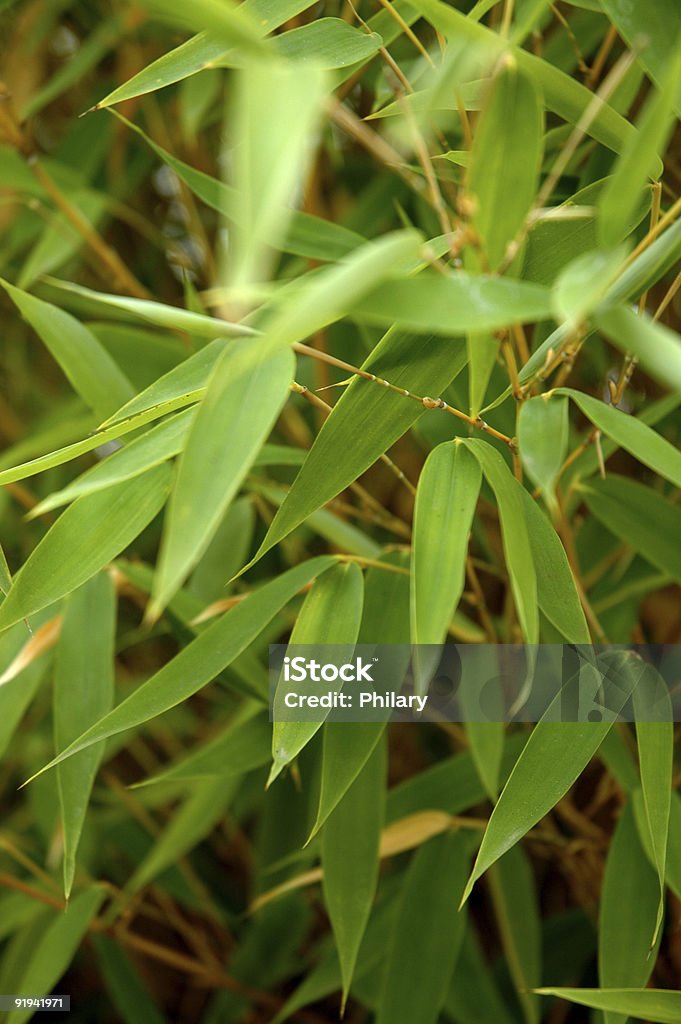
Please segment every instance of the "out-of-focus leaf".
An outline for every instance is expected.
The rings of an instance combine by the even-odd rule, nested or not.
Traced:
[[[142,979],[125,953],[113,939],[105,935],[93,936],[93,942],[105,982],[112,1001],[125,1024],[164,1024],[164,1018]]]
[[[621,306],[597,312],[594,318],[596,325],[621,351],[636,356],[645,370],[667,389],[674,391],[681,390],[681,343],[677,334],[663,325],[656,322],[645,315],[637,315],[627,307]]]
[[[417,644],[442,644],[464,588],[466,559],[469,535],[480,488],[482,475],[479,461],[464,447],[455,443],[443,443],[430,453],[421,473],[415,503],[411,583],[412,643]]]
[[[543,988],[537,990],[540,995],[551,996],[603,1011],[607,1011],[646,1020],[654,1024],[677,1024],[681,1016],[681,992],[664,990],[633,988],[607,989],[569,988]]]
[[[254,592],[202,632],[174,658],[41,770],[45,771],[93,744],[150,720],[185,700],[209,682],[246,649],[284,605],[303,587],[335,562],[332,556],[323,556],[307,561],[286,572]]]
[[[18,991],[29,993],[36,997],[48,995],[67,969],[86,932],[91,921],[97,912],[104,898],[104,891],[100,888],[92,888],[79,894],[70,902],[65,911],[56,911],[53,920],[44,931],[37,945],[32,949],[30,958],[19,982]],[[22,1024],[30,1018],[35,1011],[31,1006],[11,1010],[7,1018],[8,1024]]]
[[[225,212],[237,211],[228,251],[229,283],[235,290],[268,279],[275,253],[285,232],[290,215],[290,198],[296,182],[305,177],[305,164],[311,154],[309,139],[321,112],[326,80],[315,65],[273,64],[250,60],[239,73],[233,115],[232,162],[235,191],[232,203]],[[292,110],[297,111],[294,119],[289,116]]]
[[[207,603],[224,599],[226,582],[238,571],[250,551],[256,522],[256,514],[253,502],[249,496],[245,496],[233,502],[227,511],[204,555],[199,561],[186,586],[186,590],[203,602]]]
[[[139,299],[98,292],[72,283],[49,278],[51,286],[98,303],[104,308],[108,307],[128,313],[133,317],[162,328],[184,331],[199,338],[214,339],[218,337],[233,337],[254,334],[253,329],[242,324],[208,316],[185,309],[150,300]]]
[[[51,494],[31,510],[28,518],[35,518],[53,509],[69,503],[85,494],[93,493],[142,474],[149,469],[173,457],[182,450],[195,413],[192,408],[181,412],[163,422],[105,458],[64,488]]]
[[[316,509],[328,502],[364,472],[410,427],[422,412],[421,405],[357,377],[344,391],[318,435],[308,456],[256,555],[256,560],[287,535]],[[420,394],[438,394],[460,371],[465,363],[465,350],[454,352],[445,344],[441,346],[428,337],[415,337],[390,330],[363,365],[363,369]],[[349,436],[353,439],[351,444],[346,443]]]
[[[466,923],[466,917],[456,909],[463,885],[467,864],[469,844],[461,834],[449,833],[431,839],[418,849],[412,860],[401,892],[392,935],[387,948],[376,1019],[378,1024],[435,1024],[445,999],[451,975],[459,953]],[[418,951],[413,945],[418,935]]]
[[[508,245],[516,236],[535,198],[543,148],[543,110],[540,94],[534,79],[525,73],[510,55],[493,79],[475,131],[466,185],[474,204],[472,222],[479,235],[489,270],[495,270],[503,259]]]
[[[556,480],[566,456],[569,436],[568,402],[561,398],[546,398],[539,396],[523,402],[520,411],[518,430],[519,449],[524,468],[533,483],[540,489],[548,507],[555,513],[556,503],[554,492]]]
[[[343,654],[356,643],[361,622],[364,583],[361,570],[354,562],[338,565],[321,575],[304,601],[289,641],[291,645],[305,644],[330,645],[329,660],[334,662],[333,649]],[[322,725],[322,721],[297,721],[283,703],[283,688],[278,687],[273,700],[273,726],[272,749],[273,762],[268,785],[278,776],[284,767],[296,757]],[[333,688],[340,688],[343,681],[339,679]]]
[[[526,641],[531,644],[538,642],[538,621],[537,584],[532,549],[526,523],[521,485],[514,478],[500,454],[489,444],[483,441],[462,439],[459,443],[464,444],[479,462],[485,476],[497,499],[501,524],[504,551],[519,619]]]
[[[636,50],[639,61],[651,78],[662,88],[665,82],[665,72],[673,58],[678,41],[681,36],[681,12],[673,0],[665,0],[652,6],[633,5],[624,0],[600,0],[601,6],[619,33],[629,46]],[[681,116],[681,90],[677,89],[675,101],[677,115]]]
[[[133,387],[97,339],[85,326],[65,311],[11,285],[0,279],[0,285],[4,288],[23,316],[31,325],[59,364],[76,391],[101,419],[133,395]]]
[[[290,349],[275,351],[259,342],[246,341],[227,347],[212,373],[204,396],[191,426],[179,463],[165,523],[158,566],[148,615],[154,618],[158,616],[207,548],[225,512],[266,438],[289,393],[289,385],[294,376],[294,358]]]
[[[213,738],[167,768],[136,785],[140,787],[161,782],[181,780],[191,780],[212,776],[229,777],[233,775],[242,775],[267,762],[271,755],[271,728],[266,716],[251,712],[232,721]]]
[[[676,54],[671,54],[667,68],[655,68],[655,74],[660,76],[660,89],[650,96],[638,120],[638,139],[630,139],[616,163],[613,175],[606,184],[599,202],[599,234],[603,244],[607,246],[617,244],[632,212],[638,202],[641,189],[645,187],[649,178],[655,177],[660,163],[660,157],[665,151],[674,122],[674,107],[681,116],[681,46],[677,45]],[[649,20],[646,16],[646,32],[649,32]],[[677,29],[681,34],[681,17]]]
[[[681,511],[677,506],[666,501],[658,492],[636,481],[627,478],[609,474],[605,480],[594,478],[587,483],[580,484],[579,488],[590,511],[609,531],[635,550],[666,575],[681,582],[681,554],[677,540],[681,530]]]
[[[516,323],[546,319],[551,316],[550,296],[547,290],[538,285],[499,278],[465,274],[464,270],[444,275],[424,271],[416,277],[395,283],[387,282],[351,305],[353,315],[360,319],[386,326],[396,323],[407,329],[448,336],[470,332],[495,330]]]
[[[325,823],[322,835],[322,857],[324,901],[331,921],[340,960],[344,1003],[350,987],[360,947],[369,917],[378,879],[380,835],[383,825],[387,762],[385,743],[377,745],[363,768]]]
[[[264,33],[258,19],[250,9],[232,0],[193,0],[190,7],[168,5],[160,0],[143,0],[144,5],[152,15],[165,22],[190,31],[206,31],[210,37],[221,41],[224,46],[237,46],[254,58],[267,53],[267,48],[263,40]]]
[[[568,396],[594,425],[642,463],[677,486],[681,488],[681,452],[640,420],[617,409],[589,395],[567,388],[557,388],[554,393]]]
[[[473,869],[464,893],[464,899],[468,898],[477,879],[505,853],[515,845],[567,792],[598,749],[611,727],[612,721],[587,722],[551,721],[549,717],[556,709],[549,708],[541,721],[536,725],[514,767],[489,820]],[[637,665],[629,662],[625,655],[616,655],[609,667],[622,687],[621,694],[622,704],[637,682]]]
[[[497,924],[509,969],[527,1024],[537,1024],[540,1018],[538,1000],[531,990],[541,983],[541,927],[533,874],[529,861],[521,847],[514,847],[491,868],[489,875],[490,887]]]
[[[621,814],[615,830],[609,851],[604,875],[599,918],[599,980],[603,988],[617,988],[621,985],[645,987],[654,965],[654,959],[651,955],[651,938],[655,925],[659,895],[659,890],[655,874],[644,853],[638,838],[631,805],[627,804]],[[611,1012],[605,1012],[606,1024],[624,1024],[625,1017]]]
[[[553,301],[556,319],[565,321],[571,329],[576,329],[592,311],[600,304],[622,267],[625,254],[623,250],[616,249],[609,251],[598,250],[584,253],[573,260],[562,270],[555,283],[553,290]]]
[[[100,573],[71,594],[67,601],[56,655],[54,693],[54,720],[56,749],[61,750],[109,711],[113,703],[113,668],[116,600],[112,577],[107,573]],[[65,897],[69,898],[75,874],[77,852],[93,783],[103,752],[103,744],[83,752],[58,768],[57,774],[64,842],[64,859],[63,868]]]
[[[15,578],[11,590],[0,608],[0,630],[46,607],[87,581],[128,546],[160,511],[167,495],[170,470],[165,466],[158,466],[141,476],[115,485],[103,491],[85,495],[64,511],[33,551]]]
[[[288,233],[280,243],[283,251],[311,259],[323,261],[340,259],[366,241],[362,236],[338,224],[298,210],[292,210]],[[168,165],[196,196],[204,203],[222,214],[228,211],[236,223],[240,219],[241,213],[235,201],[235,192],[232,187],[180,160],[155,142],[135,124],[118,115],[119,119],[144,139],[164,163]]]

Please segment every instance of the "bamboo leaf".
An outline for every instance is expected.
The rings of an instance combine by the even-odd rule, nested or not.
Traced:
[[[517,234],[535,198],[543,148],[543,110],[540,94],[534,79],[521,69],[513,56],[508,56],[493,79],[476,127],[466,184],[474,205],[472,222],[481,239],[483,252],[490,270],[495,270],[503,260],[507,247]]]
[[[608,854],[604,876],[599,919],[599,979],[603,988],[616,988],[623,985],[644,987],[649,979],[654,963],[650,941],[655,925],[658,904],[659,890],[656,878],[639,842],[631,806],[626,804],[618,821]],[[606,1024],[623,1024],[627,1017],[607,1010],[605,1016]]]
[[[362,614],[364,583],[361,571],[354,562],[336,566],[321,576],[305,599],[290,638],[289,644],[332,645],[328,659],[334,661],[334,649],[341,655],[352,649],[358,637]],[[296,757],[322,725],[322,721],[295,721],[296,716],[284,704],[284,688],[280,680],[273,699],[273,722],[272,750],[273,764],[268,782],[269,786],[286,766]],[[340,688],[343,681],[339,679],[336,685]]]
[[[365,765],[325,823],[322,835],[322,857],[324,901],[331,921],[341,966],[343,997],[343,1007],[348,995],[360,948],[370,914],[378,879],[380,834],[383,827],[386,772],[387,768],[385,743],[380,743],[374,749]]]
[[[641,47],[637,57],[650,77],[662,87],[665,81],[665,72],[673,58],[677,42],[681,35],[681,13],[677,5],[669,0],[665,0],[651,8],[628,4],[625,0],[601,0],[601,6],[619,33],[631,48]],[[681,90],[677,89],[675,102],[677,115],[681,116]]]
[[[681,512],[677,506],[666,501],[658,492],[636,481],[610,474],[605,480],[593,479],[579,486],[591,513],[612,533],[643,556],[648,561],[666,575],[681,582],[681,554],[675,539],[681,529]]]
[[[547,399],[539,395],[522,403],[518,427],[519,448],[524,468],[533,483],[540,489],[549,509],[555,514],[557,506],[554,490],[560,470],[567,454],[569,435],[568,404],[565,399]]]
[[[240,345],[231,345],[223,354],[212,373],[180,458],[166,518],[158,566],[148,614],[152,618],[157,618],[205,551],[228,507],[271,429],[289,393],[289,385],[294,376],[294,359],[290,348],[272,352],[272,346],[246,341]]]
[[[532,870],[522,847],[515,846],[490,869],[490,887],[495,913],[505,955],[522,1010],[527,1024],[538,1024],[540,1017],[538,1001],[532,990],[541,982],[541,926]]]
[[[244,651],[285,604],[303,587],[336,562],[330,555],[309,560],[286,572],[254,592],[202,632],[173,659],[43,768],[39,774],[96,743],[148,721],[182,702],[209,682]]]
[[[119,405],[127,401],[134,393],[131,384],[91,331],[69,314],[55,306],[25,292],[0,279],[0,283],[26,320],[34,329],[59,364],[76,391],[101,419],[109,414]]]
[[[54,697],[55,744],[58,751],[62,749],[110,710],[113,704],[113,667],[116,603],[113,581],[109,573],[100,573],[71,594],[67,601],[56,655]],[[59,766],[57,774],[64,842],[64,890],[66,898],[70,896],[76,869],[76,856],[94,779],[104,751],[102,745],[83,752],[69,762]],[[89,642],[84,645],[84,636],[90,636]]]
[[[79,587],[130,545],[159,512],[166,498],[170,473],[166,466],[158,466],[139,477],[124,481],[101,492],[85,495],[73,503],[57,520],[33,551],[15,578],[11,590],[0,608],[0,629],[4,629],[44,608]]]
[[[620,306],[595,313],[594,320],[597,326],[621,351],[636,356],[645,370],[666,388],[672,391],[681,390],[681,344],[678,335],[645,315],[637,315],[625,306]]]
[[[531,644],[538,642],[538,628],[537,584],[531,545],[526,523],[521,485],[515,480],[499,452],[487,443],[477,440],[462,440],[458,443],[466,446],[479,462],[483,472],[497,499],[501,524],[504,551],[519,619],[527,642]]]
[[[20,981],[20,991],[39,997],[49,994],[67,969],[81,942],[90,923],[96,914],[104,898],[104,890],[94,887],[77,895],[63,912],[56,912],[53,919],[44,929],[36,946],[31,950],[30,957]],[[32,1016],[35,1011],[31,1006],[11,1010],[7,1018],[8,1024],[22,1024]]]
[[[624,988],[616,989],[560,988],[543,988],[537,990],[539,994],[558,998],[596,1009],[631,1016],[649,1021],[653,1024],[676,1024],[681,1017],[681,992],[651,989]]]
[[[466,448],[455,443],[446,443],[436,447],[426,460],[418,485],[414,516],[411,586],[412,643],[417,644],[442,644],[464,588],[466,559],[469,535],[481,484],[481,465]]]
[[[559,388],[553,393],[569,396],[589,420],[605,434],[642,463],[677,486],[681,486],[681,452],[640,420],[621,411],[593,397],[569,388]]]
[[[422,1024],[434,1024],[444,1003],[451,975],[461,947],[465,926],[465,917],[457,911],[457,903],[463,885],[467,863],[468,844],[461,835],[450,833],[437,836],[420,847],[414,856],[403,884],[392,934],[387,950],[376,1018],[378,1024],[410,1024],[417,1020]],[[415,951],[415,940],[418,935],[418,947]]]
[[[323,425],[292,487],[272,523],[253,561],[258,559],[299,525],[316,509],[328,502],[372,465],[415,421],[424,409],[418,404],[362,379],[355,379],[343,392],[333,411]],[[420,394],[439,393],[461,370],[465,362],[464,348],[455,354],[433,343],[431,338],[417,338],[390,330],[361,368],[385,378],[399,387],[407,387]],[[347,444],[347,436],[354,438],[351,446]]]

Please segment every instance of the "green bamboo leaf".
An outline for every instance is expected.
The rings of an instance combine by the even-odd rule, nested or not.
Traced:
[[[347,68],[368,62],[384,43],[380,35],[354,28],[340,18],[322,17],[308,24],[289,30],[275,37],[274,42],[274,50],[282,57],[298,64],[309,61],[321,68],[329,70]]]
[[[142,414],[161,409],[155,416],[163,414],[167,410],[196,402],[203,396],[210,376],[216,364],[229,345],[224,339],[215,339],[207,345],[159,378],[119,409],[102,426],[103,430]]]
[[[663,88],[665,80],[665,73],[674,57],[678,41],[681,36],[681,12],[673,0],[665,0],[652,6],[631,5],[624,0],[600,0],[601,6],[619,33],[629,46],[636,50],[639,61],[653,81]],[[677,114],[681,117],[681,89],[677,89],[675,100]]]
[[[477,416],[484,404],[489,382],[497,360],[499,349],[499,339],[491,333],[469,334],[467,338],[469,386],[469,406],[470,415]]]
[[[175,812],[169,824],[157,838],[146,856],[138,866],[126,886],[126,893],[137,892],[165,870],[173,865],[208,835],[223,817],[228,806],[234,798],[238,787],[239,776],[199,779],[192,784],[190,794]]]
[[[508,55],[492,81],[476,126],[466,184],[474,205],[472,222],[480,237],[488,269],[495,270],[502,261],[509,243],[514,239],[535,199],[543,147],[543,105],[535,80],[521,69],[513,56]]]
[[[558,276],[552,291],[555,319],[564,321],[568,329],[573,330],[577,329],[589,314],[600,305],[621,271],[626,254],[623,248],[605,251],[597,250],[587,252],[570,261]]]
[[[557,388],[553,394],[567,395],[593,424],[642,463],[677,486],[681,486],[681,452],[640,420],[611,406],[593,397],[569,388]]]
[[[436,447],[427,458],[419,480],[415,504],[412,555],[411,590],[412,642],[416,644],[442,644],[465,585],[465,570],[469,535],[480,488],[482,475],[479,461],[464,447],[455,443],[445,443]]]
[[[681,799],[675,790],[671,795],[668,842],[666,864],[666,883],[674,894],[681,899],[681,829]],[[656,868],[656,859],[653,847],[647,812],[642,791],[639,784],[638,771],[632,766],[635,777],[629,789],[631,795],[639,838],[651,865]]]
[[[193,0],[190,8],[169,6],[161,0],[142,0],[152,15],[162,21],[190,31],[205,31],[212,37],[221,41],[224,46],[237,46],[253,58],[266,54],[268,49],[263,40],[264,34],[256,16],[248,9],[232,0]]]
[[[253,536],[256,525],[256,511],[250,495],[238,499],[231,504],[218,527],[216,533],[203,556],[199,561],[185,588],[190,594],[206,605],[225,597],[225,581],[230,579],[240,568],[252,547]]]
[[[681,530],[681,510],[675,505],[668,502],[656,491],[634,480],[610,474],[605,480],[596,479],[578,485],[590,512],[612,533],[626,543],[667,576],[681,582],[681,554],[677,540]]]
[[[641,783],[645,815],[650,835],[651,847],[659,885],[659,899],[656,919],[649,946],[655,946],[663,920],[667,853],[670,829],[672,783],[674,754],[674,720],[670,698],[666,683],[651,669],[634,694],[634,703]]]
[[[419,848],[413,857],[403,884],[392,934],[387,949],[376,1018],[377,1024],[435,1024],[445,1000],[450,980],[462,944],[466,919],[457,909],[457,903],[464,883],[469,847],[465,837],[455,832],[434,837]]]
[[[524,514],[526,518],[537,582],[537,601],[542,612],[568,642],[576,644],[590,644],[590,635],[574,577],[562,544],[554,528],[527,491],[523,490]]]
[[[289,348],[272,352],[272,346],[246,341],[229,345],[213,370],[204,396],[192,424],[179,462],[165,522],[158,565],[148,613],[149,618],[157,618],[205,551],[288,396],[290,383],[295,375],[293,354]]]
[[[596,1009],[630,1016],[657,1024],[677,1024],[681,1017],[681,992],[651,989],[624,988],[614,989],[562,988],[543,988],[537,990],[538,994],[565,1000]]]
[[[612,721],[588,722],[555,721],[556,707],[552,706],[534,728],[512,771],[489,820],[463,899],[468,898],[475,883],[485,871],[518,842],[567,792],[594,755],[611,728]],[[637,662],[630,663],[624,655],[616,655],[608,667],[622,687],[622,706],[627,692],[632,690],[638,679]],[[559,694],[554,705],[562,698]]]
[[[152,719],[187,699],[209,682],[245,650],[289,600],[304,586],[336,562],[330,555],[309,560],[284,573],[252,593],[202,632],[173,659],[43,768],[39,774],[92,745]]]
[[[91,331],[68,313],[55,306],[19,289],[0,279],[0,283],[26,320],[36,332],[59,364],[76,391],[101,419],[133,395],[133,389],[131,384]]]
[[[56,911],[53,919],[44,929],[37,944],[30,952],[30,957],[17,987],[18,991],[38,997],[49,994],[68,968],[92,920],[96,914],[104,898],[104,889],[94,887],[77,895],[68,905],[65,911]],[[36,1012],[32,1007],[12,1009],[7,1018],[8,1024],[23,1024]]]
[[[167,329],[184,331],[198,338],[213,339],[220,337],[250,336],[254,334],[253,329],[243,324],[212,317],[185,309],[150,300],[139,299],[98,292],[72,283],[49,278],[50,285],[70,294],[98,303],[105,309],[109,308],[122,311],[134,318]]]
[[[522,403],[518,426],[519,449],[524,468],[533,484],[541,490],[543,498],[554,516],[557,508],[554,490],[559,473],[566,456],[569,437],[568,400],[538,396]]]
[[[659,890],[655,874],[647,860],[638,838],[631,805],[627,804],[620,815],[608,854],[603,882],[599,920],[599,979],[603,988],[616,988],[621,985],[645,987],[655,962],[651,953],[650,938],[655,927]],[[605,1016],[606,1024],[623,1024],[627,1017],[607,1010]]]
[[[4,551],[0,544],[0,593],[4,596],[6,596],[10,589],[12,584],[12,577],[6,558]]]
[[[518,1024],[515,1010],[501,991],[494,973],[490,966],[473,929],[469,928],[465,935],[460,955],[455,968],[444,1009],[448,1017],[460,1024]]]
[[[448,336],[470,332],[497,330],[512,324],[546,319],[551,316],[550,292],[540,285],[480,275],[471,275],[461,271],[443,275],[424,271],[415,277],[399,282],[386,282],[351,305],[351,312],[356,318],[385,326],[396,323],[406,329]]]
[[[149,990],[130,960],[114,939],[105,935],[95,935],[92,939],[101,972],[112,1001],[124,1024],[164,1024],[164,1019]]]
[[[184,79],[218,63],[229,52],[223,39],[214,37],[203,31],[157,59],[102,99],[93,109],[100,109],[161,89]],[[250,13],[260,24],[263,36],[269,34],[309,6],[307,0],[245,0],[242,6],[244,12]]]
[[[276,252],[284,235],[290,215],[289,199],[296,182],[305,178],[305,165],[311,154],[309,139],[319,118],[326,89],[326,79],[315,64],[305,65],[287,63],[277,64],[249,61],[237,76],[233,116],[233,137],[229,142],[235,192],[232,203],[225,212],[229,218],[231,210],[238,211],[230,237],[228,256],[228,283],[236,290],[269,278]],[[294,120],[288,116],[291,110],[297,111]]]
[[[11,679],[0,685],[0,757],[3,757],[16,730],[46,674],[46,659],[43,657],[31,663]],[[11,665],[27,641],[27,631],[25,622],[21,622],[0,635],[0,663],[3,673]],[[40,615],[33,625],[42,624]]]
[[[114,681],[113,676],[116,600],[113,581],[109,573],[100,573],[71,594],[67,601],[56,654],[54,689],[54,715],[55,743],[57,750],[62,749],[110,710],[113,704]],[[58,768],[57,774],[64,844],[64,888],[66,899],[70,896],[76,869],[76,856],[94,779],[104,751],[101,745],[89,749]]]
[[[195,409],[187,409],[164,421],[105,458],[64,488],[51,494],[32,509],[27,518],[34,518],[71,502],[85,494],[90,494],[138,476],[178,454],[183,448],[195,414]]]
[[[333,645],[328,660],[334,661],[333,649],[343,656],[357,641],[362,616],[364,582],[362,572],[355,563],[338,565],[322,575],[305,599],[290,638],[289,644]],[[284,689],[280,681],[273,699],[273,722],[272,750],[273,764],[268,782],[269,786],[288,763],[293,760],[321,727],[322,721],[295,721],[295,712],[291,713],[283,703]],[[338,680],[338,687],[342,686],[342,680]]]
[[[541,926],[534,878],[529,861],[521,847],[515,846],[490,869],[489,876],[490,891],[503,948],[526,1024],[538,1024],[540,1017],[538,1001],[532,990],[541,983]]]
[[[283,251],[311,259],[335,261],[341,259],[366,241],[361,235],[340,225],[298,210],[292,210],[288,233],[281,243]],[[202,202],[222,214],[229,210],[231,216],[237,223],[241,215],[235,200],[235,190],[230,186],[182,161],[156,143],[138,126],[118,114],[118,118],[145,141],[166,165],[170,167],[175,173]]]
[[[286,536],[318,508],[333,498],[371,466],[415,421],[423,410],[421,405],[357,377],[344,391],[330,415],[323,425],[292,487],[269,529],[253,561],[257,559]],[[390,330],[361,367],[365,370],[419,394],[438,394],[460,371],[465,363],[465,351],[453,352],[446,346],[435,345],[432,338],[411,336]],[[354,443],[346,444],[350,435]]]
[[[46,607],[84,583],[125,549],[157,515],[166,499],[170,472],[167,466],[158,466],[139,477],[122,482],[101,492],[85,495],[64,511],[33,551],[15,578],[10,592],[0,608],[0,630]]]
[[[528,644],[537,643],[539,627],[537,597],[537,583],[531,544],[527,528],[522,494],[524,489],[513,476],[500,453],[484,441],[461,439],[458,443],[466,446],[479,462],[483,473],[494,493],[498,503],[504,552],[519,620]]]
[[[616,163],[613,175],[608,181],[599,200],[599,233],[602,243],[606,246],[617,244],[638,201],[640,193],[651,177],[656,177],[661,157],[665,152],[675,120],[674,108],[681,112],[681,46],[677,46],[676,53],[671,56],[667,66],[656,72],[660,74],[660,89],[652,91],[638,120],[638,139],[629,141]]]
[[[213,738],[194,749],[190,753],[159,773],[134,785],[136,789],[156,783],[198,779],[213,776],[227,777],[244,774],[266,763],[271,757],[271,726],[266,716],[257,713],[257,706],[253,705],[248,712],[233,720]]]
[[[681,391],[681,342],[677,333],[651,319],[646,315],[638,315],[624,305],[595,313],[594,320],[597,327],[623,352],[636,356],[645,370],[666,388],[672,391]]]
[[[342,1006],[346,1001],[375,894],[378,879],[380,834],[383,826],[387,766],[385,742],[375,747],[366,764],[325,823],[322,835],[322,859],[324,900],[334,933],[342,974]]]
[[[499,778],[505,743],[505,727],[502,702],[499,695],[496,720],[480,720],[479,690],[481,679],[492,680],[499,675],[497,652],[492,644],[478,644],[466,652],[466,669],[460,682],[459,694],[466,733],[470,744],[471,755],[479,777],[489,798],[495,802],[499,792]]]

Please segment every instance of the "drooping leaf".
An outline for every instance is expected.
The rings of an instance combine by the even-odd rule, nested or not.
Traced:
[[[104,491],[84,495],[64,511],[33,551],[15,578],[11,590],[0,608],[0,630],[26,618],[74,590],[93,576],[128,546],[159,512],[167,495],[170,471],[167,466],[157,466],[140,476],[117,484]]]
[[[426,461],[419,482],[415,504],[412,552],[411,592],[412,638],[413,644],[442,644],[465,585],[465,568],[469,534],[481,483],[480,463],[464,446],[454,443],[446,443],[434,448]]]
[[[343,981],[343,1002],[347,998],[362,940],[370,914],[378,879],[380,834],[383,827],[386,767],[386,748],[383,742],[375,748],[361,771],[325,823],[322,835],[322,857],[324,902],[330,918],[338,951]]]
[[[67,312],[11,285],[0,278],[0,283],[21,313],[34,329],[59,364],[76,391],[99,417],[103,418],[132,396],[134,388],[91,331]]]
[[[213,371],[181,455],[167,513],[149,615],[157,617],[205,551],[228,507],[266,438],[289,393],[289,385],[294,376],[294,358],[290,349],[275,351],[257,342],[246,341],[228,347]]]
[[[387,948],[376,1019],[378,1024],[409,1024],[417,1020],[422,1024],[435,1024],[445,999],[450,978],[460,949],[465,927],[465,918],[457,909],[467,867],[468,843],[459,833],[448,833],[431,839],[419,848],[413,858],[402,888],[392,935]]]
[[[209,682],[246,649],[284,605],[303,587],[335,562],[332,556],[323,556],[307,561],[286,572],[254,592],[202,632],[173,659],[42,769],[47,770],[93,744],[150,720],[185,700]]]
[[[290,638],[290,645],[329,645],[329,662],[335,662],[334,651],[341,655],[352,649],[358,637],[362,614],[364,581],[361,570],[354,562],[336,566],[322,575],[305,599]],[[322,721],[295,721],[296,715],[284,705],[285,687],[281,680],[273,697],[273,725],[272,748],[273,764],[268,783],[272,782],[280,773],[300,752],[322,725]],[[343,681],[339,678],[332,688],[340,688]]]
[[[112,577],[107,573],[100,573],[71,594],[67,601],[56,656],[54,691],[55,744],[58,751],[62,749],[110,710],[113,703],[113,665],[116,603]],[[76,870],[76,856],[93,783],[103,752],[101,745],[83,752],[58,768],[57,774],[64,845],[63,871],[65,897],[69,898]],[[83,641],[86,636],[90,638],[87,644]]]

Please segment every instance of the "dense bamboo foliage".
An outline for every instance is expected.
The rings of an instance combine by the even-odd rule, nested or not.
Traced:
[[[0,226],[0,376],[0,738],[3,814],[0,830],[0,994],[70,994],[72,1021],[250,1023],[347,1021],[351,1024],[612,1024],[681,1021],[681,816],[672,722],[341,724],[268,720],[268,644],[681,643],[681,345],[677,331],[681,309],[681,7],[676,0],[243,0],[87,0],[0,0]],[[6,1019],[18,1024],[35,1011],[17,1004]]]

